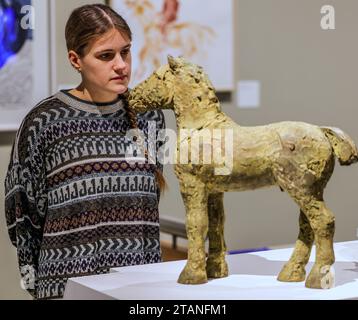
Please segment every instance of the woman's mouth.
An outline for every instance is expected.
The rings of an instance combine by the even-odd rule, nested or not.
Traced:
[[[114,78],[110,79],[112,80],[117,81],[123,81],[127,79],[127,76],[119,76]]]

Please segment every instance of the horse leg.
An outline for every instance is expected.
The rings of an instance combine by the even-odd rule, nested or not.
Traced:
[[[333,245],[333,240],[335,228],[335,219],[333,214],[326,206],[323,199],[313,199],[305,208],[308,219],[315,235],[316,253],[315,263],[306,281],[305,286],[309,288],[327,289],[333,286],[334,280],[334,275],[331,271],[331,267],[335,261]]]
[[[190,175],[181,175],[180,184],[182,197],[183,199],[186,211],[186,228],[188,240],[188,258],[186,266],[179,276],[178,282],[182,284],[199,284],[207,282],[206,265],[205,241],[208,230],[208,196],[205,185],[198,179]]]
[[[289,261],[286,263],[278,276],[278,281],[289,282],[297,282],[304,281],[306,274],[305,267],[309,260],[311,249],[314,239],[314,234],[312,229],[306,216],[302,210],[300,210],[299,225],[299,233],[298,238],[295,245],[294,251]]]
[[[225,260],[226,250],[226,246],[224,238],[224,225],[225,219],[224,212],[223,199],[224,193],[213,193],[209,195],[208,204],[209,226],[208,236],[209,238],[209,253],[208,258],[206,262],[206,270],[208,278],[220,278],[228,276],[228,268],[227,264]]]
[[[308,171],[300,169],[295,162],[290,161],[289,157],[282,157],[274,170],[274,174],[279,186],[283,189],[287,191],[299,206],[303,214],[301,220],[305,228],[300,227],[300,234],[302,229],[302,235],[305,240],[301,242],[298,240],[295,251],[288,264],[281,272],[279,276],[279,280],[285,280],[290,278],[290,274],[295,274],[296,262],[298,262],[299,268],[309,259],[309,248],[312,243],[312,235],[310,230],[312,230],[316,247],[316,261],[305,283],[306,287],[313,288],[323,288],[323,282],[329,279],[330,273],[327,278],[327,271],[330,271],[330,267],[334,262],[333,242],[334,228],[334,216],[325,205],[323,199],[323,189],[327,182],[333,170],[334,162],[333,156],[327,160],[320,181],[315,180],[315,176]],[[300,278],[298,271],[298,278],[302,279],[303,271],[302,269]],[[308,222],[305,222],[304,216],[307,218]],[[319,186],[322,187],[321,191]]]

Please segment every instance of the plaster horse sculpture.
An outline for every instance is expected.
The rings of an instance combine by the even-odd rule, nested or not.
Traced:
[[[240,126],[222,112],[218,98],[210,81],[201,67],[188,62],[182,58],[173,58],[168,56],[169,64],[161,67],[146,80],[133,89],[129,96],[129,106],[137,112],[142,112],[157,108],[171,109],[175,112],[178,132],[183,129],[195,129],[204,135],[216,129],[233,129],[233,161],[231,173],[223,175],[214,174],[218,164],[194,163],[190,157],[187,164],[176,164],[175,169],[186,211],[186,227],[188,239],[188,261],[177,282],[184,284],[199,284],[207,282],[208,278],[219,278],[228,276],[228,267],[225,260],[226,248],[224,237],[224,217],[223,196],[224,192],[250,190],[274,185],[287,192],[300,208],[299,221],[299,234],[292,255],[279,274],[278,281],[299,282],[306,279],[305,285],[310,288],[322,288],[322,281],[335,261],[333,243],[335,220],[333,213],[327,208],[323,198],[323,191],[333,172],[336,156],[341,165],[349,165],[358,161],[358,154],[356,146],[349,136],[338,128],[321,127],[301,122],[285,122],[253,127]],[[305,268],[310,256],[311,248],[315,241],[316,247],[316,254],[314,266],[307,278]],[[207,235],[209,240],[209,250],[207,259],[204,244]],[[180,133],[177,142],[177,153],[180,152]]]

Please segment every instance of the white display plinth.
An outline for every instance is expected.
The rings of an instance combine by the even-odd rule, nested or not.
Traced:
[[[334,265],[335,275],[335,287],[328,290],[318,289],[309,289],[304,286],[304,282],[294,283],[279,282],[276,278],[282,267],[289,259],[293,249],[282,249],[226,256],[229,267],[229,277],[211,280],[206,284],[198,285],[184,285],[176,283],[179,275],[185,265],[186,260],[156,264],[125,267],[112,269],[110,274],[81,277],[69,279],[66,289],[64,299],[108,299],[131,300],[215,300],[260,299],[358,299],[358,241],[336,243],[334,244],[336,261]],[[313,264],[315,253],[315,248],[313,248],[310,261],[306,269],[308,274]]]

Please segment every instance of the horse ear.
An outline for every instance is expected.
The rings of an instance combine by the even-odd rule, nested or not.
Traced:
[[[178,65],[178,63],[175,58],[170,55],[168,55],[168,62],[170,67],[174,72],[177,69]]]

